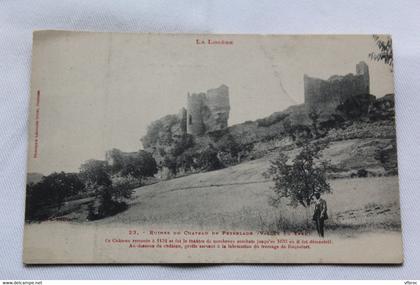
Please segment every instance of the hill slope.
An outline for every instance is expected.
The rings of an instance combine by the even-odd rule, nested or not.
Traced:
[[[308,218],[311,212],[302,207],[294,208],[287,205],[286,201],[278,209],[269,205],[269,198],[273,193],[271,181],[265,179],[262,175],[269,165],[272,155],[256,160],[247,162],[228,168],[210,172],[195,174],[158,183],[136,189],[128,210],[115,216],[94,222],[100,224],[119,223],[149,225],[156,227],[162,227],[166,225],[206,229],[233,229],[267,231],[296,230],[304,230],[308,228]],[[345,229],[366,229],[370,228],[395,229],[400,227],[398,196],[398,176],[384,177],[352,178],[330,180],[333,193],[324,196],[328,203],[330,218],[326,227],[341,232],[349,232]],[[331,150],[331,156],[335,152],[341,156],[340,161],[346,159],[346,155],[339,151],[340,145],[344,149],[349,148],[349,141],[344,142],[337,142]],[[352,145],[360,145],[362,140],[354,140]],[[309,227],[313,226],[309,220]]]

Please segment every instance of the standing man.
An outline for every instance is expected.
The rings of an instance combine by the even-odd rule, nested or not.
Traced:
[[[320,237],[324,237],[324,222],[327,218],[328,220],[327,209],[327,204],[325,200],[320,198],[320,193],[318,192],[314,192],[315,200],[314,204],[315,204],[313,219],[316,225],[317,230],[318,234]]]

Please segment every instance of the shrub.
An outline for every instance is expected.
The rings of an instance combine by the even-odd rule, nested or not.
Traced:
[[[96,197],[94,204],[89,207],[88,219],[94,220],[113,215],[126,209],[129,206],[122,200],[130,198],[132,191],[132,186],[128,180],[111,179],[110,168],[105,161],[89,160],[80,166],[80,175],[85,182],[87,188],[91,189],[95,193]]]
[[[93,204],[89,205],[88,216],[86,217],[90,220],[95,220],[114,215],[118,213],[127,209],[128,205],[123,201],[121,201],[120,193],[116,192],[114,188],[110,187],[103,186],[99,186],[97,192],[101,194],[97,197],[97,203],[94,202]],[[115,198],[118,197],[118,199]]]
[[[151,153],[141,150],[137,152],[131,153],[125,153],[117,149],[112,149],[106,153],[107,161],[111,162],[108,167],[112,175],[129,176],[135,177],[140,180],[144,177],[151,177],[157,173],[157,164]]]
[[[178,171],[177,162],[176,158],[173,157],[169,155],[166,155],[163,160],[162,165],[163,166],[168,168],[172,175],[176,175]]]
[[[236,158],[236,161],[238,156],[242,149],[240,144],[236,142],[234,138],[231,134],[227,134],[218,141],[216,145],[217,149],[222,152],[229,153],[232,158]]]
[[[176,158],[176,166],[177,172],[181,169],[185,171],[186,172],[190,171],[194,168],[195,164],[194,163],[194,159],[193,154],[192,154],[189,152],[184,152]]]
[[[220,161],[218,157],[218,152],[212,147],[210,146],[207,148],[199,154],[198,160],[197,164],[200,169],[208,171],[220,169],[224,167],[222,163]]]
[[[190,134],[184,134],[180,136],[175,140],[174,141],[173,146],[171,150],[171,155],[175,156],[179,156],[180,155],[188,149],[192,147],[194,144],[194,139],[192,135]]]
[[[113,199],[119,201],[130,198],[134,189],[139,187],[143,185],[142,184],[140,180],[134,177],[130,176],[124,176],[126,177],[119,176],[115,176],[117,177],[112,177],[112,189]]]
[[[375,101],[375,96],[368,94],[362,94],[353,96],[348,99],[343,103],[337,106],[336,110],[338,114],[348,119],[353,120],[359,119],[359,118],[367,116],[369,112]]]
[[[359,169],[357,172],[357,176],[361,178],[369,176],[368,175],[368,171],[365,169]]]
[[[98,186],[110,186],[112,183],[110,175],[110,170],[108,165],[106,161],[96,160],[92,159],[87,161],[80,166],[80,176],[82,180],[85,184],[86,188],[90,190],[94,190]]]
[[[278,113],[274,113],[268,117],[262,119],[258,119],[256,122],[258,127],[268,127],[281,121],[285,119],[288,115],[288,114],[277,112]]]
[[[123,176],[131,176],[140,179],[143,177],[150,177],[154,176],[157,172],[157,164],[155,160],[152,155],[148,151],[141,150],[134,155],[127,156],[124,161],[124,165],[120,173]]]
[[[47,219],[52,215],[60,210],[62,205],[66,198],[80,194],[85,191],[85,187],[79,177],[76,173],[68,173],[62,172],[58,173],[54,172],[54,173],[42,177],[41,181],[35,184],[32,183],[27,185],[26,206],[25,219],[29,221],[38,220],[43,220]]]

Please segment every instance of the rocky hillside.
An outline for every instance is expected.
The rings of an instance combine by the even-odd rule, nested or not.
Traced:
[[[369,168],[383,168],[382,175],[396,173],[395,123],[394,118],[394,95],[390,94],[380,98],[368,94],[355,96],[337,106],[336,112],[325,116],[315,110],[308,114],[304,104],[291,106],[283,111],[274,113],[268,117],[231,126],[225,129],[207,133],[201,136],[189,136],[182,127],[182,116],[170,115],[152,123],[149,128],[147,135],[141,139],[147,151],[151,152],[157,161],[162,173],[166,170],[165,178],[206,170],[200,162],[204,153],[206,159],[220,160],[216,167],[231,166],[244,161],[260,158],[274,151],[293,149],[300,144],[319,140],[331,142],[360,139],[373,140],[368,143],[358,146],[354,154],[354,160],[365,159],[371,162]],[[353,164],[347,161],[338,166],[343,171],[349,171],[342,165]],[[358,151],[364,155],[359,155]]]

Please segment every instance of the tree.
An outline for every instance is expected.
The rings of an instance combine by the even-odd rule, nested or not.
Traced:
[[[115,174],[121,171],[124,167],[125,162],[124,159],[124,155],[122,151],[118,149],[114,148],[106,152],[106,158],[107,162],[111,165],[111,170],[112,174]]]
[[[112,184],[109,167],[106,161],[96,160],[92,159],[87,161],[80,166],[80,176],[88,189],[93,189],[93,190],[99,186],[110,187]]]
[[[160,131],[162,130],[163,126],[163,125],[162,121],[158,120],[153,122],[148,126],[147,130],[147,134],[143,137],[142,136],[141,141],[142,143],[144,148],[148,148],[152,146],[158,142],[159,140]]]
[[[94,160],[93,159],[87,161],[80,166],[80,176],[88,189],[92,190],[96,195],[95,202],[89,206],[88,220],[94,220],[113,215],[126,209],[128,204],[121,200],[129,198],[131,196],[132,190],[129,182],[125,180],[117,181],[112,181],[111,176],[111,170],[106,161]]]
[[[111,172],[112,175],[131,176],[140,180],[144,177],[150,177],[157,173],[157,164],[151,153],[141,150],[135,153],[125,153],[120,150],[114,148],[106,153],[106,157],[107,161],[110,164],[108,168]]]
[[[57,211],[51,211],[50,207],[56,207],[60,210],[65,199],[74,195],[76,195],[84,191],[85,189],[84,185],[76,173],[55,172],[42,178],[37,184],[32,184],[27,185],[26,208],[26,220],[41,220],[49,218],[53,214]]]
[[[311,128],[306,125],[301,124],[297,124],[292,126],[292,131],[294,135],[296,142],[297,145],[300,145],[305,144],[310,140],[314,137],[313,136]]]
[[[150,153],[141,149],[139,152],[134,155],[127,156],[124,160],[123,167],[121,171],[121,176],[126,176],[130,175],[140,180],[144,177],[151,177],[158,172],[156,161]]]
[[[265,173],[265,177],[271,177],[275,184],[273,188],[276,195],[275,200],[278,203],[281,199],[285,198],[290,200],[290,205],[295,207],[299,205],[306,207],[310,205],[311,199],[315,192],[319,192],[322,193],[331,191],[330,186],[326,178],[326,173],[329,166],[328,162],[324,161],[320,161],[317,165],[314,160],[320,159],[320,151],[326,146],[319,144],[306,144],[295,158],[291,164],[288,164],[288,158],[284,153],[280,153],[276,160],[271,161],[270,169]]]
[[[217,142],[217,149],[223,152],[229,153],[231,157],[235,159],[237,163],[239,163],[241,154],[242,148],[240,144],[236,142],[235,138],[229,133],[228,134],[224,136]]]
[[[84,190],[84,185],[80,180],[77,174],[73,173],[68,173],[62,172],[58,173],[54,172],[54,173],[44,177],[41,182],[41,186],[53,190],[56,202],[59,209],[60,209],[65,198],[70,196],[75,195]]]
[[[390,66],[391,70],[393,69],[393,58],[392,41],[391,37],[386,37],[375,35],[373,35],[373,38],[379,50],[379,52],[373,52],[369,54],[369,56],[372,60],[377,61],[382,61],[386,64]]]

